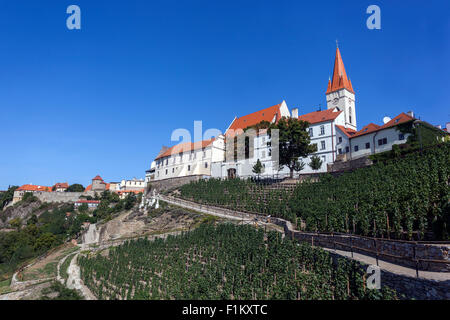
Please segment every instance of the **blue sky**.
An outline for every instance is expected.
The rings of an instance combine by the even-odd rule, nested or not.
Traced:
[[[0,0],[0,134],[1,138],[0,165],[0,189],[27,183],[47,185],[65,181],[87,185],[92,177],[99,174],[107,181],[116,181],[123,178],[142,177],[162,145],[172,145],[170,134],[176,128],[193,129],[193,120],[202,120],[204,129],[215,128],[225,130],[235,116],[241,116],[286,100],[289,108],[299,107],[301,115],[326,105],[325,94],[328,78],[332,72],[337,38],[347,71],[355,90],[358,127],[412,109],[422,119],[434,124],[444,124],[450,120],[449,96],[450,88],[450,5],[448,1],[362,1],[282,1],[209,0],[119,1],[82,0],[64,1],[10,1]],[[73,3],[81,7],[82,30],[67,30],[66,25],[66,8]],[[381,7],[381,30],[367,30],[365,9],[373,3]]]

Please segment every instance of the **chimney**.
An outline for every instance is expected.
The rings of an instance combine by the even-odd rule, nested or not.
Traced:
[[[446,129],[449,134],[450,132],[450,122],[447,122],[446,125]]]
[[[410,117],[414,118],[414,112],[412,111],[408,111],[407,113]]]
[[[298,108],[294,108],[293,110],[292,108],[292,118],[298,119]]]

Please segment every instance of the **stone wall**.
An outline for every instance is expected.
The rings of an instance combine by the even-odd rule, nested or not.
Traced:
[[[356,159],[345,161],[337,161],[329,165],[328,166],[328,172],[336,172],[349,171],[368,166],[372,165],[373,163],[369,158],[365,156],[366,157],[361,157]]]
[[[160,192],[164,191],[187,184],[193,181],[197,181],[202,179],[206,176],[202,175],[191,175],[193,176],[178,177],[148,182],[149,188],[149,190],[156,190],[156,192]]]
[[[43,192],[39,191],[37,192],[33,192],[33,195],[38,198],[42,202],[47,202],[51,203],[53,202],[64,203],[68,203],[75,202],[79,200],[81,196],[88,196],[95,197],[95,191],[75,192]],[[15,191],[14,198],[21,199],[26,192],[22,191]]]

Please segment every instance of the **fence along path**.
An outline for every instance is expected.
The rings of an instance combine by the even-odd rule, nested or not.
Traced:
[[[383,270],[400,275],[425,279],[439,281],[450,281],[450,262],[449,257],[444,255],[450,251],[450,245],[446,243],[429,243],[381,239],[350,235],[336,234],[326,234],[303,232],[294,229],[293,225],[288,221],[279,218],[269,217],[253,214],[207,205],[202,205],[191,201],[160,194],[156,196],[161,200],[188,209],[229,219],[248,221],[257,221],[262,224],[275,224],[283,227],[285,236],[296,239],[300,241],[307,241],[313,245],[323,247],[325,250],[333,252],[341,256],[356,260],[366,264],[372,264],[377,265]],[[386,248],[393,250],[403,250],[412,251],[415,258],[387,253]],[[432,259],[425,254],[434,252],[432,250],[445,252],[440,259]],[[381,241],[386,244],[380,248],[377,241]],[[351,245],[347,244],[349,241]]]

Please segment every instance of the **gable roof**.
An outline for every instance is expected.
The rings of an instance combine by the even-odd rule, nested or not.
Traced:
[[[351,137],[358,131],[356,131],[350,128],[345,128],[345,127],[340,125],[336,125],[336,127],[342,131],[346,136],[350,138]]]
[[[329,80],[327,89],[326,94],[339,90],[344,88],[353,93],[354,93],[350,79],[347,76],[346,72],[342,58],[339,48],[337,48],[336,53],[334,67],[332,80]]]
[[[397,116],[385,124],[381,126],[373,123],[370,123],[362,128],[361,130],[355,133],[352,137],[353,138],[364,135],[368,134],[385,129],[397,126],[399,124],[407,122],[416,119],[412,117],[405,113],[402,113]]]
[[[52,188],[47,186],[43,186],[27,184],[18,188],[17,191],[28,191],[30,192],[35,191],[52,192]]]
[[[235,118],[230,126],[226,131],[225,136],[234,136],[234,133],[237,131],[243,130],[250,126],[253,126],[263,121],[273,122],[274,118],[276,123],[281,117],[281,112],[280,107],[282,106],[283,102],[282,103],[260,110],[238,118]]]
[[[311,124],[313,124],[323,122],[331,121],[337,118],[343,111],[337,111],[336,107],[331,109],[329,109],[321,111],[316,111],[305,114],[298,117],[299,120],[306,121]]]
[[[155,160],[175,154],[177,154],[188,151],[192,151],[201,149],[205,148],[210,145],[211,145],[215,138],[211,138],[213,139],[205,140],[201,141],[192,143],[193,142],[188,142],[179,144],[167,149],[166,151],[162,153],[160,152],[156,158],[155,159]]]

